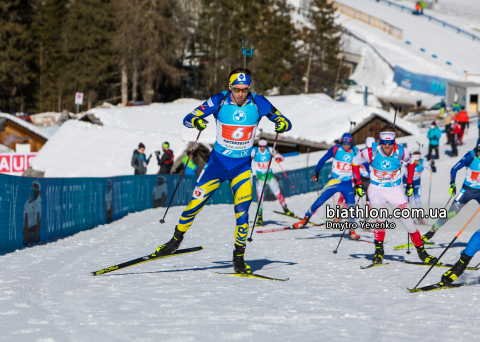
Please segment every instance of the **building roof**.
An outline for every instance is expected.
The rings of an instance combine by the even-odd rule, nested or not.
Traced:
[[[455,81],[452,81],[448,82],[448,85],[453,85],[459,87],[467,88],[472,87],[480,87],[480,84],[472,82],[465,82]]]
[[[29,123],[24,120],[20,119],[13,115],[5,113],[0,113],[0,118],[4,118],[13,122],[23,127],[33,133],[47,140],[50,138],[50,135],[46,133],[39,128]]]

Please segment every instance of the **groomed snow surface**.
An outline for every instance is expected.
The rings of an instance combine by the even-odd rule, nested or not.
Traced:
[[[183,207],[174,207],[169,210],[165,226],[158,224],[165,208],[153,209],[129,215],[122,220],[46,244],[35,246],[0,256],[0,341],[324,341],[403,341],[411,339],[426,341],[477,341],[480,330],[477,320],[480,290],[478,286],[416,294],[409,293],[405,288],[414,287],[428,267],[401,264],[403,260],[419,261],[414,251],[408,256],[404,250],[394,251],[394,245],[406,243],[407,234],[401,225],[386,234],[385,259],[391,265],[362,271],[359,266],[369,264],[374,251],[374,244],[344,239],[336,256],[332,252],[340,239],[340,232],[319,227],[303,230],[254,235],[254,241],[247,246],[246,259],[254,272],[271,277],[290,278],[286,283],[216,274],[215,272],[233,272],[231,261],[234,239],[233,233],[235,223],[232,206],[228,205],[205,206],[185,238],[181,248],[204,246],[204,250],[190,254],[151,262],[93,278],[89,272],[142,256],[154,251],[156,246],[169,240]],[[448,198],[449,170],[460,158],[450,158],[443,153],[450,149],[441,143],[441,158],[437,163],[439,171],[434,177],[432,193],[432,207],[443,207]],[[437,244],[427,250],[437,257],[479,206],[472,201],[434,237]],[[266,202],[264,211],[265,229],[289,225],[295,221],[271,212],[280,209],[278,202]],[[478,216],[444,257],[443,262],[455,262],[471,235],[480,225]],[[315,192],[286,199],[289,207],[301,216],[316,198]],[[457,282],[480,284],[478,271],[467,271]],[[466,145],[459,148],[462,156],[474,143],[478,134],[474,128],[466,137]],[[423,284],[437,283],[445,268],[434,268]],[[423,204],[427,205],[429,174],[423,173]],[[423,136],[404,138],[413,149],[416,140],[425,144]],[[373,233],[359,232],[364,240],[373,241]],[[457,183],[459,188],[465,172],[459,172]],[[318,221],[323,215],[323,208],[313,217]],[[251,205],[250,216],[252,221],[256,205]],[[471,262],[473,266],[480,262],[477,255]],[[419,226],[423,234],[429,227]]]

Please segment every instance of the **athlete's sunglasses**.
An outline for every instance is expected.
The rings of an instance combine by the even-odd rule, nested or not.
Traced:
[[[240,88],[232,87],[232,90],[237,93],[241,92],[243,93],[247,93],[249,91],[249,87],[247,88]]]
[[[390,146],[395,144],[395,140],[380,140],[380,144],[383,145],[390,145]]]

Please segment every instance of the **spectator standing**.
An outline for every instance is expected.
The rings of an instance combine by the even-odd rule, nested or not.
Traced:
[[[456,101],[452,104],[452,111],[455,112],[455,116],[462,108],[462,105],[460,104]]]
[[[147,173],[147,166],[149,162],[152,155],[151,154],[147,160],[145,153],[145,145],[141,142],[138,147],[138,149],[134,150],[131,162],[131,165],[134,169],[134,175],[142,175]]]
[[[432,151],[435,150],[435,158],[433,159],[439,159],[439,144],[441,135],[441,131],[436,124],[435,121],[433,121],[429,130],[427,134],[427,138],[429,139],[429,146],[427,160],[431,160],[432,158]]]
[[[446,132],[447,140],[447,144],[451,143],[450,142],[451,134],[451,117],[449,113],[447,111],[444,116],[444,123]]]
[[[469,127],[469,117],[466,111],[462,109],[457,115],[456,117],[456,121],[459,122],[459,123],[461,127],[461,131],[460,135],[458,139],[460,143],[460,145],[463,145],[463,137],[465,133],[466,129],[470,128]]]
[[[423,0],[419,2],[420,6],[420,14],[424,15],[423,14],[423,13],[425,5],[425,0],[424,2]]]
[[[155,151],[156,155],[158,164],[160,167],[159,173],[157,174],[170,174],[174,159],[173,151],[169,148],[170,146],[168,142],[164,142],[162,145],[163,154],[160,159],[160,151]]]
[[[415,7],[415,11],[411,14],[418,15],[420,14],[421,7],[419,2],[417,0]]]
[[[452,157],[454,157],[458,156],[457,144],[457,140],[461,132],[461,128],[460,124],[456,121],[452,121],[452,132],[450,142],[451,142],[452,152]]]

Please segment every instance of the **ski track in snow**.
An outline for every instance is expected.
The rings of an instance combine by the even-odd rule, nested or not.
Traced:
[[[337,255],[333,254],[341,233],[320,227],[303,230],[253,235],[254,241],[247,246],[246,259],[253,271],[266,276],[291,279],[285,283],[215,274],[215,272],[233,272],[231,261],[234,239],[234,216],[232,205],[205,206],[185,238],[181,248],[204,246],[204,250],[190,254],[151,262],[95,277],[90,276],[89,272],[142,256],[154,251],[156,246],[169,240],[183,207],[171,207],[165,226],[158,222],[165,208],[153,209],[129,215],[122,220],[46,244],[35,246],[0,256],[0,341],[280,341],[317,340],[398,341],[421,338],[426,341],[449,340],[475,340],[480,332],[476,319],[480,285],[411,295],[405,288],[414,286],[429,268],[401,264],[402,260],[418,261],[416,253],[407,255],[404,250],[394,251],[394,245],[406,243],[406,232],[401,225],[386,234],[385,259],[389,266],[360,271],[360,266],[369,264],[374,251],[372,244],[343,240]],[[432,193],[432,206],[443,207],[448,197],[448,176],[450,168],[459,158],[450,158],[444,155],[444,136],[441,142],[442,157],[437,163],[439,171],[434,178]],[[435,235],[436,245],[427,249],[437,257],[451,240],[479,205],[473,202]],[[289,225],[295,220],[271,213],[281,208],[277,202],[266,202],[264,210],[265,229]],[[480,222],[478,216],[441,261],[454,263]],[[301,217],[315,199],[315,192],[286,199],[290,209]],[[457,282],[480,284],[478,271],[467,271]],[[461,157],[477,139],[473,123],[465,145],[459,148]],[[422,285],[437,283],[445,268],[434,268]],[[429,174],[423,173],[423,204],[427,205]],[[413,150],[416,140],[425,143],[426,139],[418,136],[403,138]],[[365,240],[373,241],[373,233],[358,232]],[[465,172],[459,172],[457,184],[459,189]],[[250,220],[254,221],[255,202],[250,209]],[[323,215],[323,207],[315,216],[318,221]],[[422,234],[429,229],[425,226],[418,226]],[[471,262],[473,266],[480,262],[476,256]]]

